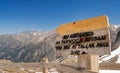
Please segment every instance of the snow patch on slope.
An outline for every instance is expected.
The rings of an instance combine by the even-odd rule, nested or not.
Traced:
[[[117,29],[119,26],[120,28],[120,25],[112,25]]]
[[[99,73],[120,73],[120,70],[100,70]]]
[[[116,62],[116,63],[120,63],[120,45],[117,49],[111,52],[111,55],[105,55],[101,57],[100,58],[100,63],[104,62],[108,62],[113,58],[116,56],[118,56],[118,58]]]

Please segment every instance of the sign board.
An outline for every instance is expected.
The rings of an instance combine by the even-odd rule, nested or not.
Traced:
[[[92,18],[85,20],[75,22],[67,24],[64,24],[57,28],[56,31],[56,32],[61,36],[57,38],[58,40],[56,42],[56,50],[59,51],[65,52],[69,55],[73,55],[88,54],[94,54],[99,55],[110,54],[110,34],[109,29],[108,20],[107,16],[98,16],[100,17]]]

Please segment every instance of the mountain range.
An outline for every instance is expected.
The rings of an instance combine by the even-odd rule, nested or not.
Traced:
[[[41,32],[35,31],[24,31],[26,32],[22,32],[14,34],[10,34],[0,35],[0,59],[4,59],[13,61],[14,62],[39,62],[43,61],[43,58],[47,56],[49,60],[49,61],[53,61],[57,59],[55,58],[58,58],[58,56],[56,52],[55,45],[56,40],[59,35],[54,31]],[[112,43],[111,50],[112,52],[116,50],[117,50],[120,45],[120,26],[118,25],[110,25],[109,30],[110,28],[111,45]],[[101,62],[103,62],[103,59],[110,56],[105,56],[100,58]],[[118,58],[120,54],[120,50],[118,54],[117,53],[117,58]]]

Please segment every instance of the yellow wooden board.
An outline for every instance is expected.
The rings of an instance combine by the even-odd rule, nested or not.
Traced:
[[[68,55],[77,55],[85,53],[90,54],[99,55],[110,54],[111,47],[109,46],[111,46],[110,39],[110,34],[109,30],[108,26],[109,28],[108,17],[106,16],[100,16],[98,17],[92,18],[84,20],[71,23],[61,25],[61,26],[56,29],[56,32],[61,35],[57,38],[56,45],[56,50],[60,51],[61,50],[63,50],[62,54],[63,56]],[[67,51],[67,54],[66,52],[64,51]],[[61,51],[60,53],[61,56]],[[65,55],[64,53],[65,52]]]
[[[69,34],[78,32],[82,32],[94,30],[98,29],[107,28],[109,27],[108,18],[107,16],[100,16],[98,17],[92,18],[84,20],[74,22],[66,24],[61,25],[61,26],[56,29],[56,32],[61,35]]]

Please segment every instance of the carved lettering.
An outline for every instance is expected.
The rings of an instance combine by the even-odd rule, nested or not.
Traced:
[[[91,48],[96,48],[109,47],[109,42],[107,41],[110,41],[106,39],[108,39],[108,35],[107,34],[105,35],[106,34],[102,35],[98,35],[97,37],[96,33],[94,36],[94,32],[90,31],[90,32],[74,33],[75,34],[65,35],[63,36],[62,39],[56,42],[56,50],[71,50],[71,53],[69,54],[74,55],[87,54],[87,52],[82,50],[82,49],[86,49],[87,50]]]
[[[101,42],[97,43],[97,46],[95,47],[109,47],[109,42]]]
[[[83,33],[75,33],[70,35],[70,38],[76,38],[79,37],[77,38],[81,37],[92,36],[95,34],[92,32],[85,32]]]
[[[75,50],[74,52],[72,49],[70,55],[80,55],[80,50]]]
[[[71,49],[70,48],[70,46],[68,45],[66,46],[64,46],[63,50]]]
[[[58,41],[57,40],[56,45],[60,44],[60,41]]]
[[[62,50],[62,46],[56,46],[56,50]]]
[[[64,34],[63,39],[68,39],[69,37],[69,35],[65,35]]]

